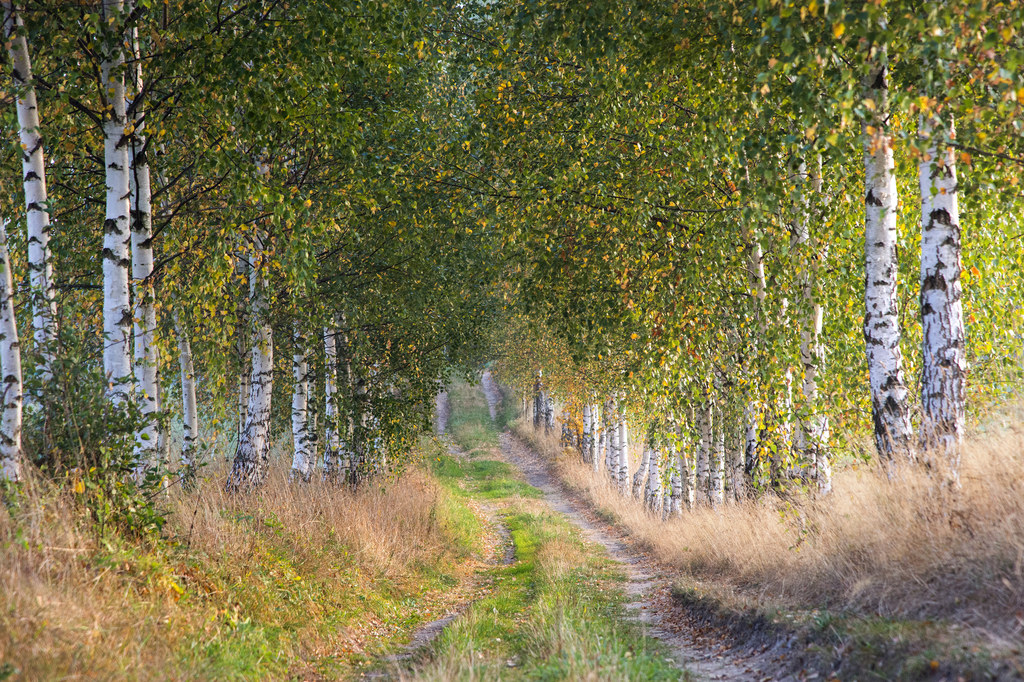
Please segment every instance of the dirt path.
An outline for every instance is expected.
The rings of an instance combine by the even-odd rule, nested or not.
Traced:
[[[603,546],[611,558],[623,565],[627,578],[626,594],[630,597],[627,607],[639,621],[647,626],[647,634],[667,644],[678,662],[700,680],[782,680],[796,679],[784,675],[777,677],[766,671],[766,655],[748,656],[727,646],[721,637],[710,636],[694,625],[674,602],[669,592],[670,582],[653,562],[647,560],[617,537],[613,528],[595,518],[567,495],[541,457],[513,434],[507,432],[500,435],[502,455],[509,462],[521,470],[528,483],[542,491],[546,501],[553,510],[564,515],[581,530],[586,538]],[[486,371],[481,382],[489,405],[497,406],[501,399],[495,383]]]

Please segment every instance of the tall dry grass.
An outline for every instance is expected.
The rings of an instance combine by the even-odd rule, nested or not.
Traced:
[[[395,482],[354,491],[320,483],[290,485],[284,467],[275,470],[259,494],[231,497],[221,492],[225,471],[211,467],[197,492],[188,493],[173,488],[163,501],[169,513],[165,539],[131,540],[109,535],[100,538],[74,493],[35,477],[12,506],[0,510],[0,674],[14,672],[22,679],[89,678],[189,679],[218,677],[234,669],[252,677],[287,676],[310,661],[330,656],[340,662],[360,646],[357,629],[374,620],[373,605],[421,591],[424,566],[438,570],[452,563],[456,549],[445,524],[445,493],[424,474],[413,470]]]
[[[922,619],[950,618],[1011,639],[1024,629],[1024,432],[1012,429],[970,440],[964,449],[961,490],[953,492],[922,470],[904,469],[893,482],[872,467],[851,467],[835,473],[833,495],[815,498],[800,496],[730,504],[718,510],[702,507],[664,522],[615,490],[603,474],[595,474],[572,453],[561,451],[556,439],[539,437],[529,425],[518,423],[517,431],[553,459],[564,482],[598,509],[610,514],[663,563],[700,579],[723,582],[759,599],[778,600],[799,606],[852,609],[858,612]]]

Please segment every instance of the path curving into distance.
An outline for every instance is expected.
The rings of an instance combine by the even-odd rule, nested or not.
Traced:
[[[661,641],[669,647],[676,661],[698,680],[796,680],[793,676],[766,671],[766,656],[748,657],[720,642],[711,642],[684,619],[679,619],[679,610],[671,608],[670,582],[655,563],[645,558],[617,537],[613,527],[590,515],[583,505],[570,497],[547,466],[545,459],[512,433],[507,431],[500,436],[501,452],[506,461],[519,469],[528,483],[541,490],[548,505],[580,529],[586,538],[602,546],[613,560],[622,565],[627,578],[626,593],[629,598],[627,607],[635,619],[646,626],[646,634]],[[500,391],[490,372],[484,372],[481,382],[493,419],[501,399]]]

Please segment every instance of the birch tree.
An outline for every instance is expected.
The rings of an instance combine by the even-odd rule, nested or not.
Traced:
[[[920,444],[926,458],[933,452],[945,457],[954,481],[958,477],[960,449],[966,418],[966,344],[962,298],[962,246],[958,196],[959,192],[955,150],[952,143],[956,136],[952,116],[940,117],[939,109],[947,102],[927,95],[946,90],[940,82],[927,87],[919,120],[919,136],[923,151],[919,161],[919,180],[921,211],[921,249],[920,298],[923,338],[921,391],[922,415],[920,430]],[[939,55],[927,55],[925,62],[926,80],[933,81],[943,78],[937,71]],[[943,40],[941,27],[936,26],[930,32],[929,48]],[[944,0],[928,3],[930,11],[935,11],[945,6]]]
[[[338,407],[337,384],[337,369],[338,361],[336,331],[328,328],[324,328],[323,337],[325,352],[325,368],[324,383],[325,405],[325,440],[323,464],[323,475],[325,480],[334,480],[343,472],[341,444],[339,432],[340,424],[340,415]]]
[[[103,365],[108,384],[108,396],[115,405],[124,403],[130,393],[132,372],[129,340],[133,319],[129,296],[129,276],[131,231],[129,225],[130,201],[129,142],[124,80],[125,58],[121,28],[124,12],[124,0],[103,0],[101,15],[104,27],[100,39],[100,77],[103,106],[102,121],[106,194],[103,248],[103,326],[104,340]]]
[[[618,450],[616,466],[618,487],[621,493],[625,494],[628,492],[629,480],[629,440],[628,423],[625,415],[620,413],[618,427]]]
[[[818,274],[820,267],[819,249],[810,232],[810,223],[812,218],[811,203],[818,206],[822,200],[822,167],[819,155],[815,174],[809,177],[805,163],[801,162],[797,170],[798,181],[802,186],[793,242],[801,262],[798,283],[802,295],[800,358],[802,369],[800,417],[798,421],[797,451],[810,468],[811,477],[820,493],[831,492],[831,468],[827,453],[829,430],[828,418],[818,403],[818,379],[824,360],[824,350],[820,338],[823,322],[823,308],[818,293]]]
[[[180,313],[176,307],[172,309],[172,314],[178,346],[182,400],[183,434],[181,448],[181,464],[187,478],[191,478],[198,464],[196,453],[196,443],[198,436],[198,409],[196,391],[196,378],[190,337],[182,322]]]
[[[293,449],[293,458],[291,468],[291,478],[308,481],[314,466],[311,450],[311,437],[309,419],[309,365],[307,355],[306,340],[296,322],[293,334],[293,387],[291,411],[291,418]]]
[[[651,443],[648,464],[648,472],[644,495],[644,503],[646,508],[650,511],[656,513],[661,510],[660,506],[662,502],[662,473],[661,462],[662,452]]]
[[[22,431],[23,389],[21,356],[14,305],[14,288],[7,245],[6,221],[0,221],[0,318],[0,370],[3,376],[3,391],[0,418],[0,480],[16,481],[21,477],[22,457]]]
[[[669,444],[666,465],[670,469],[669,482],[670,491],[669,496],[669,503],[664,513],[665,518],[681,515],[683,507],[686,503],[684,493],[684,478],[687,473],[684,465],[682,452],[675,440],[671,440]]]
[[[135,307],[133,318],[134,370],[137,400],[141,417],[141,423],[136,435],[135,453],[138,470],[155,465],[154,456],[157,452],[159,400],[158,365],[158,350],[155,342],[156,324],[156,301],[153,277],[154,265],[151,174],[145,129],[146,125],[145,94],[142,70],[142,53],[137,26],[131,26],[130,37],[132,51],[133,97],[130,108],[133,115],[131,132],[128,136],[130,173],[132,277]]]
[[[693,510],[697,503],[698,482],[697,469],[697,464],[692,447],[692,439],[687,439],[678,451],[678,465],[680,470],[682,482],[682,493],[683,503],[687,510]]]
[[[724,479],[725,475],[725,426],[723,422],[721,409],[715,409],[714,413],[712,433],[712,448],[709,465],[709,502],[714,507],[720,507],[725,501]]]
[[[705,392],[697,409],[697,440],[695,470],[695,484],[699,501],[711,504],[710,484],[712,460],[713,414],[711,398]]]
[[[12,2],[3,2],[5,34],[12,65],[12,73],[17,92],[16,106],[19,130],[24,198],[27,215],[28,270],[29,274],[33,338],[39,358],[39,375],[45,386],[52,377],[53,345],[56,338],[56,317],[57,313],[50,246],[50,210],[47,192],[45,154],[35,84],[24,23]]]
[[[582,415],[582,431],[581,454],[583,462],[589,464],[593,461],[594,454],[593,449],[592,419],[593,407],[591,403],[585,402],[583,406]]]
[[[900,344],[901,334],[899,325],[897,288],[898,266],[896,254],[898,198],[891,136],[887,129],[889,114],[888,70],[886,47],[876,45],[871,48],[874,62],[867,82],[866,107],[874,113],[870,122],[864,125],[864,161],[866,176],[865,201],[865,304],[864,333],[871,391],[875,443],[880,458],[888,464],[898,457],[910,458],[912,434]]]
[[[645,499],[643,495],[647,481],[647,476],[651,466],[651,462],[653,455],[649,442],[643,445],[641,457],[636,471],[633,475],[632,488],[632,498],[643,501]]]
[[[268,284],[263,263],[256,262],[250,270],[250,291],[252,336],[250,386],[245,425],[235,453],[231,470],[226,483],[226,490],[231,493],[254,489],[262,483],[266,475],[269,457],[271,408],[273,388],[273,330],[269,317],[270,309]]]

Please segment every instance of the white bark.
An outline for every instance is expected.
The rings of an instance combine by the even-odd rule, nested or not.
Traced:
[[[648,444],[644,444],[639,464],[636,471],[633,475],[632,490],[632,498],[639,500],[643,500],[642,493],[645,489],[644,486],[647,481],[647,475],[650,468],[652,455],[652,450]]]
[[[538,429],[544,424],[545,410],[545,405],[542,378],[542,373],[539,369],[536,374],[534,393],[534,415],[533,413],[534,428]]]
[[[932,116],[921,116],[920,135],[928,141],[927,151],[919,166],[922,229],[920,291],[923,338],[921,447],[926,452],[936,451],[945,456],[954,480],[958,477],[960,450],[966,418],[965,394],[966,374],[965,341],[961,280],[961,237],[955,152],[948,144],[939,145],[935,131],[940,122]],[[950,121],[948,133],[951,138],[955,132]]]
[[[693,445],[692,440],[688,439],[684,446],[679,448],[679,464],[682,481],[682,487],[683,503],[687,510],[693,510],[697,503],[697,493],[698,489],[697,480],[697,463],[695,454],[693,450]]]
[[[130,136],[131,241],[132,277],[135,299],[135,310],[133,318],[134,354],[134,370],[138,403],[142,421],[136,434],[135,453],[138,471],[156,464],[158,419],[159,409],[158,352],[155,342],[156,320],[155,292],[152,277],[154,265],[152,222],[152,196],[150,166],[147,153],[144,111],[141,100],[143,89],[141,52],[136,28],[132,28],[132,47],[134,63],[134,130]]]
[[[775,484],[779,484],[784,475],[789,475],[790,471],[785,466],[792,461],[793,441],[793,374],[792,367],[787,367],[783,375],[783,391],[781,395],[779,410],[779,442],[772,455],[771,461],[772,479]]]
[[[545,430],[549,433],[555,428],[555,415],[554,402],[553,398],[549,393],[545,393],[544,403],[545,411]]]
[[[725,499],[740,499],[740,494],[738,490],[741,480],[737,475],[733,454],[733,450],[726,450],[724,458],[724,468],[723,483]]]
[[[123,404],[128,397],[132,373],[129,340],[133,319],[129,296],[129,243],[131,239],[129,225],[130,202],[128,137],[123,69],[124,63],[123,36],[108,29],[102,40],[100,72],[105,104],[102,127],[104,140],[104,163],[106,186],[106,201],[103,248],[103,276],[104,370],[108,383],[108,397],[115,404]],[[103,0],[102,17],[105,27],[108,20],[120,16],[124,8],[123,0]]]
[[[754,479],[762,469],[758,460],[758,449],[759,445],[758,430],[758,419],[759,405],[757,401],[748,399],[744,407],[744,428],[743,461],[744,472],[756,486],[762,482]]]
[[[897,280],[897,218],[898,200],[891,139],[885,127],[888,114],[887,69],[883,52],[880,65],[873,70],[868,85],[868,98],[873,102],[876,114],[872,126],[865,126],[864,157],[866,176],[865,207],[865,296],[866,308],[864,332],[871,390],[875,441],[879,457],[887,463],[899,456],[910,458],[912,433],[900,345],[901,337],[898,315]]]
[[[582,413],[582,459],[584,463],[591,463],[593,458],[592,412],[593,409],[590,403],[584,403]]]
[[[710,503],[710,473],[713,419],[712,404],[709,397],[705,394],[702,404],[697,408],[697,420],[698,437],[696,451],[695,474],[695,483],[698,501]]]
[[[181,466],[187,470],[193,470],[197,464],[195,449],[198,435],[198,416],[195,373],[192,353],[188,331],[184,328],[177,309],[173,309],[172,314],[178,343],[181,389],[182,395],[183,437],[181,451]]]
[[[725,433],[721,410],[715,410],[717,419],[713,419],[713,426],[712,430],[713,444],[711,455],[709,481],[709,501],[714,508],[722,505],[724,501],[725,447]]]
[[[613,401],[606,402],[605,419],[605,429],[607,433],[606,440],[606,457],[605,461],[606,471],[611,481],[616,482],[618,474],[618,456],[620,432],[618,426],[617,407]]]
[[[666,512],[665,516],[681,514],[684,501],[684,477],[686,473],[683,460],[683,455],[675,441],[670,444],[667,460],[667,464],[671,471],[669,480],[670,490],[670,503]]]
[[[817,291],[821,254],[809,231],[812,214],[809,210],[810,196],[813,192],[815,204],[820,205],[822,189],[821,160],[819,155],[815,174],[809,178],[805,164],[801,164],[798,171],[804,186],[794,237],[795,252],[802,255],[799,282],[802,298],[802,310],[800,354],[802,370],[800,416],[798,421],[797,450],[802,461],[809,466],[811,479],[821,493],[831,492],[831,468],[828,455],[829,421],[819,403],[818,390],[818,377],[824,365],[824,349],[820,339],[823,323],[823,308]]]
[[[230,492],[253,489],[261,484],[267,472],[268,460],[273,381],[273,332],[269,317],[268,285],[261,265],[255,265],[250,271],[250,315],[253,333],[253,343],[251,353],[250,387],[245,426],[236,450],[231,471],[225,488]]]
[[[314,465],[310,446],[312,442],[309,418],[309,371],[306,344],[306,340],[297,325],[293,333],[294,344],[293,353],[293,386],[291,419],[293,442],[293,457],[291,469],[291,479],[309,480]]]
[[[629,479],[629,443],[628,424],[624,415],[620,415],[619,428],[619,447],[617,465],[617,477],[619,490],[624,495],[628,493]]]
[[[22,455],[23,388],[20,347],[13,298],[14,292],[10,261],[7,246],[6,221],[0,223],[0,320],[0,368],[3,390],[0,417],[0,480],[16,481],[21,477]]]
[[[323,472],[325,480],[333,479],[343,472],[341,447],[339,431],[339,413],[337,401],[337,332],[332,329],[325,328],[323,334],[325,353],[325,441]]]
[[[655,513],[660,512],[660,504],[662,500],[662,484],[661,459],[661,452],[655,448],[651,447],[649,456],[647,477],[644,500],[646,508]]]
[[[30,283],[30,297],[34,343],[40,358],[39,375],[45,385],[52,377],[53,342],[56,338],[56,306],[50,248],[50,218],[47,191],[44,149],[35,86],[24,25],[11,2],[4,2],[5,28],[13,70],[14,83],[19,90],[16,104],[22,157],[23,189],[27,215],[28,266]]]
[[[237,392],[238,405],[237,414],[237,442],[241,441],[247,418],[248,401],[250,385],[249,372],[251,368],[250,351],[248,333],[249,309],[249,282],[251,275],[251,265],[244,254],[237,254],[235,273],[241,275],[244,284],[237,315],[237,354],[239,365]]]
[[[760,336],[755,335],[751,350],[755,365],[760,361],[762,339],[767,333],[767,320],[765,314],[766,289],[767,290],[762,247],[755,234],[751,228],[747,234],[749,259],[747,269],[748,284],[754,298],[754,309],[755,327]],[[763,478],[764,468],[758,460],[759,442],[759,425],[762,406],[756,396],[756,386],[751,375],[750,391],[744,409],[744,455],[745,471],[752,479],[755,475]]]

